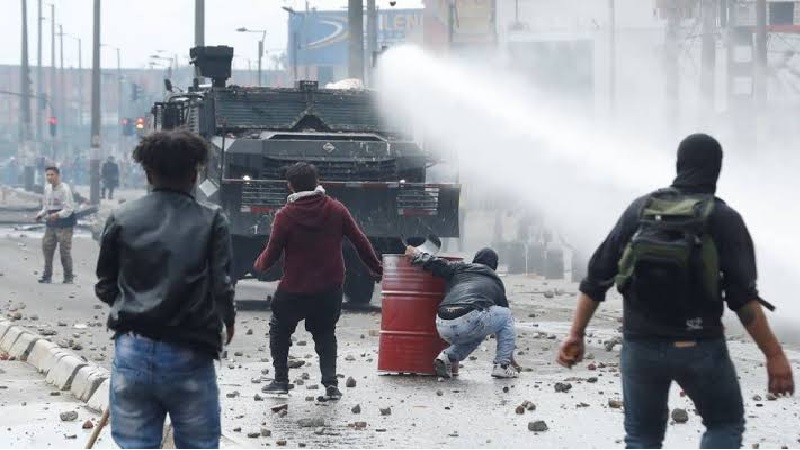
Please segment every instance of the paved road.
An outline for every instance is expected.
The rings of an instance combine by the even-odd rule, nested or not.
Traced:
[[[379,376],[376,370],[380,313],[345,313],[340,323],[340,375],[356,379],[356,388],[343,387],[344,397],[340,402],[318,402],[318,368],[311,338],[300,326],[291,354],[305,365],[290,372],[292,380],[301,379],[287,399],[253,399],[271,375],[266,333],[270,312],[247,309],[239,312],[236,338],[218,368],[223,404],[225,446],[263,447],[286,439],[288,447],[466,447],[514,448],[521,447],[621,447],[622,410],[608,407],[608,400],[621,398],[617,368],[618,348],[607,352],[602,342],[617,335],[620,302],[612,299],[593,323],[590,349],[595,361],[609,364],[604,370],[588,371],[586,365],[568,372],[552,364],[558,340],[567,330],[567,321],[575,304],[575,285],[508,276],[506,281],[519,329],[519,360],[527,370],[519,380],[501,381],[489,378],[494,341],[488,340],[465,365],[458,379],[442,382],[430,377]],[[75,238],[74,253],[77,281],[76,285],[40,285],[35,282],[41,263],[40,242],[36,233],[0,232],[0,315],[21,314],[21,325],[53,333],[52,340],[78,348],[77,353],[108,368],[114,351],[105,325],[106,309],[93,297],[92,286],[97,244],[85,235]],[[765,447],[797,446],[800,438],[797,426],[798,400],[755,401],[753,395],[765,396],[765,374],[758,351],[750,341],[731,340],[730,345],[740,371],[749,417],[745,446],[758,443]],[[0,446],[39,446],[42,441],[60,447],[81,443],[63,440],[61,427],[41,441],[25,441],[34,424],[53,422],[55,411],[44,409],[46,401],[69,402],[68,398],[48,399],[49,388],[40,384],[40,391],[18,390],[13,397],[0,396],[9,405],[27,404],[35,412],[25,425],[18,415],[3,414],[0,425],[9,431],[8,443],[0,438]],[[689,400],[674,393],[669,406],[690,410],[689,423],[670,425],[666,445],[670,447],[696,447],[702,425]],[[240,300],[264,299],[273,285],[247,282],[240,284],[237,296]],[[537,433],[528,430],[529,421],[544,420],[550,430]],[[279,417],[268,408],[279,402],[289,403],[286,417]],[[526,400],[535,403],[536,409],[517,416],[514,408]],[[553,384],[568,381],[574,386],[568,394],[554,392]],[[565,294],[548,300],[541,294],[549,288],[563,289]],[[247,432],[259,432],[264,428],[271,432],[269,437],[247,438]],[[30,371],[30,387],[41,383],[39,376]],[[797,351],[790,353],[799,372]],[[391,408],[391,415],[381,415],[380,408]],[[356,429],[353,424],[366,421],[365,429]],[[358,415],[350,411],[357,403],[362,410]],[[67,432],[73,425],[57,423]],[[322,424],[298,422],[321,419]],[[597,383],[586,382],[589,376],[597,377]],[[13,376],[24,378],[24,369]]]

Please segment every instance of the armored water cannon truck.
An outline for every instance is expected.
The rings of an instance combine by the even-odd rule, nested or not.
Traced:
[[[426,170],[437,161],[416,143],[409,133],[390,127],[378,111],[376,93],[355,85],[344,89],[323,89],[314,81],[299,81],[291,88],[225,86],[231,75],[232,47],[194,47],[189,54],[201,75],[212,80],[211,86],[199,86],[197,82],[185,92],[170,93],[165,100],[154,104],[151,120],[153,131],[183,128],[199,134],[211,143],[212,154],[196,189],[198,198],[221,205],[230,220],[234,255],[234,276],[236,281],[250,277],[272,282],[282,277],[282,263],[262,274],[251,267],[268,240],[274,214],[284,205],[289,194],[284,174],[287,167],[299,161],[312,162],[320,171],[320,181],[327,193],[347,206],[379,254],[403,252],[405,242],[423,241],[429,234],[445,237],[458,237],[459,184],[426,184]],[[346,239],[342,247],[347,272],[343,290],[349,302],[362,305],[370,301],[376,284]]]

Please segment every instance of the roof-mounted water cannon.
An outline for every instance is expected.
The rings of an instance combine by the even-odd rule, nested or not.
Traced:
[[[201,47],[195,47],[190,49],[190,64],[194,64],[199,70],[201,76],[212,79],[212,86],[216,88],[224,88],[226,80],[232,77],[232,63],[234,51],[233,47],[225,46],[203,46]],[[197,78],[195,80],[195,89],[199,88]]]

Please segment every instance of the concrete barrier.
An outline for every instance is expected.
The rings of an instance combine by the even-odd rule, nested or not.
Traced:
[[[51,359],[52,355],[61,349],[56,344],[44,339],[39,339],[34,345],[26,361],[35,368],[40,373],[47,373],[44,369],[44,363],[49,359]]]
[[[21,327],[17,326],[11,326],[0,341],[0,349],[4,352],[9,352],[11,348],[18,338],[24,333],[31,333]]]
[[[10,327],[12,326],[12,322],[9,321],[5,319],[0,318],[0,341]]]
[[[36,342],[44,338],[35,334],[23,332],[11,347],[9,354],[21,361],[26,361]]]
[[[109,379],[110,373],[105,369],[95,366],[87,366],[80,369],[72,382],[70,390],[73,396],[83,402],[88,402],[89,400],[103,382]]]
[[[108,407],[109,401],[110,379],[107,379],[101,383],[94,393],[90,398],[87,404],[87,407],[93,410],[100,412],[104,411]]]
[[[69,390],[75,377],[80,369],[89,365],[80,358],[71,353],[60,358],[50,370],[46,377],[46,382],[55,386],[63,391]]]
[[[37,366],[37,370],[42,374],[47,375],[61,358],[74,354],[66,349],[57,348],[51,351],[45,356],[42,358],[41,363]]]

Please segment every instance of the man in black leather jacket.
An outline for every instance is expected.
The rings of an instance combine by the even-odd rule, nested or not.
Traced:
[[[234,335],[234,290],[230,274],[232,254],[228,221],[219,207],[198,202],[190,193],[196,182],[198,169],[207,162],[207,145],[201,138],[187,132],[164,132],[145,137],[133,152],[133,159],[142,165],[153,188],[152,193],[122,206],[111,214],[102,235],[97,270],[96,296],[111,307],[107,325],[115,332],[115,354],[110,393],[111,434],[120,448],[160,448],[165,415],[170,414],[177,448],[218,448],[221,432],[219,398],[214,363],[223,349],[223,324],[228,344]]]
[[[498,254],[491,249],[485,248],[476,253],[471,263],[453,262],[421,252],[416,247],[408,246],[406,253],[413,265],[418,265],[433,275],[446,281],[446,294],[439,306],[436,320],[437,330],[441,338],[451,344],[434,359],[434,367],[438,376],[445,378],[450,378],[454,366],[474,352],[488,335],[495,334],[497,341],[497,347],[492,376],[498,378],[513,378],[518,376],[513,357],[515,346],[515,336],[514,320],[510,310],[503,283],[495,272],[498,265]]]

